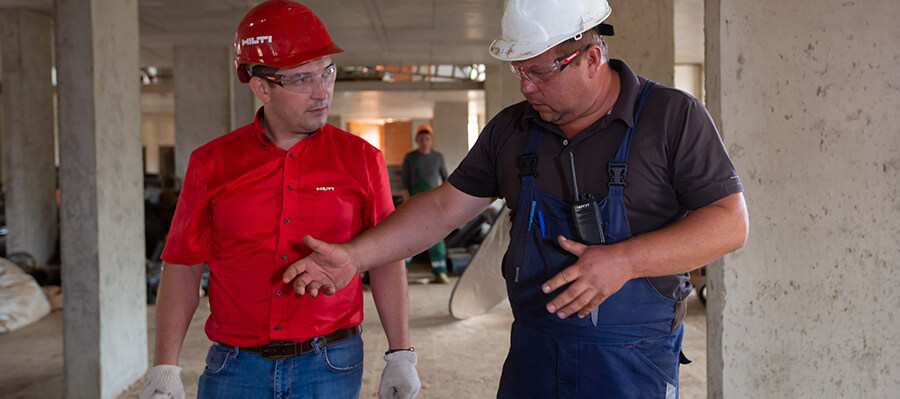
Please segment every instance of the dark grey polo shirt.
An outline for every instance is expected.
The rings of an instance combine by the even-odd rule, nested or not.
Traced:
[[[702,207],[735,193],[742,192],[742,185],[711,118],[699,100],[679,90],[659,85],[653,90],[645,104],[634,131],[628,162],[624,196],[629,224],[634,236],[663,228],[686,216],[689,211]],[[521,187],[519,158],[524,152],[531,129],[536,128],[542,132],[535,181],[536,187],[571,204],[574,196],[568,153],[574,153],[579,191],[593,193],[599,201],[607,195],[609,178],[607,170],[628,127],[634,124],[633,113],[646,79],[638,76],[621,60],[610,60],[610,66],[620,74],[621,88],[619,98],[609,114],[601,118],[570,140],[556,125],[543,121],[528,103],[524,101],[504,109],[488,123],[474,146],[449,178],[451,185],[468,194],[479,197],[504,197],[514,215]],[[690,293],[687,274],[650,278],[654,286],[665,296],[681,300]]]
[[[416,150],[406,154],[402,164],[402,187],[411,191],[416,179],[416,166],[418,169],[418,176],[421,176],[433,188],[437,187],[447,180],[448,175],[443,156],[440,152],[434,151],[428,154],[424,154],[420,153]]]

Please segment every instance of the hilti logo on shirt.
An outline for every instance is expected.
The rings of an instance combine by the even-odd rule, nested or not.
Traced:
[[[272,36],[256,36],[258,37],[254,37],[243,39],[241,43],[243,45],[254,44],[267,43],[265,42],[272,43]]]
[[[316,191],[333,191],[335,190],[334,187],[330,186],[326,187],[325,186],[321,187],[316,187]]]

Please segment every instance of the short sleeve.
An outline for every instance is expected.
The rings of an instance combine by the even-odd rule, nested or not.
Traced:
[[[212,245],[210,232],[211,226],[211,216],[207,186],[207,176],[202,163],[193,153],[190,159],[184,183],[182,187],[164,250],[161,258],[169,264],[193,265],[205,262],[212,257]]]
[[[679,133],[673,140],[674,155],[671,167],[673,184],[679,202],[691,210],[700,208],[735,193],[742,192],[741,181],[720,137],[712,119],[703,105],[694,97],[687,105],[685,120]]]
[[[497,125],[495,117],[485,128],[474,145],[456,169],[450,176],[448,180],[452,186],[469,195],[485,198],[490,197],[500,197],[500,192],[497,176],[497,170],[495,162],[496,157],[494,151],[497,145],[494,141],[493,132]]]
[[[389,215],[394,210],[393,197],[391,193],[389,178],[387,171],[386,163],[381,152],[373,149],[373,151],[368,152],[366,164],[368,174],[370,177],[370,202],[367,207],[363,228],[367,230],[381,221]]]

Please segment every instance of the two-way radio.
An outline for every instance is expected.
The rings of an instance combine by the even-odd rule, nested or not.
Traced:
[[[589,245],[605,244],[605,235],[602,225],[602,216],[595,197],[592,193],[579,193],[574,161],[574,155],[570,152],[569,154],[575,198],[571,210],[575,223],[576,231],[582,243]]]

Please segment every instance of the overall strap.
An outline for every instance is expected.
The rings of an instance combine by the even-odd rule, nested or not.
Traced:
[[[618,148],[614,161],[608,164],[609,182],[610,194],[616,193],[621,196],[625,183],[627,168],[627,160],[633,135],[634,127],[637,123],[641,111],[650,93],[657,84],[655,81],[648,80],[642,92],[639,103],[635,109],[632,126],[628,128]]]
[[[537,158],[537,151],[540,143],[541,133],[537,128],[533,128],[530,133],[525,152],[519,159],[520,173],[519,177],[521,178],[523,187],[534,185],[534,178],[536,174]]]

